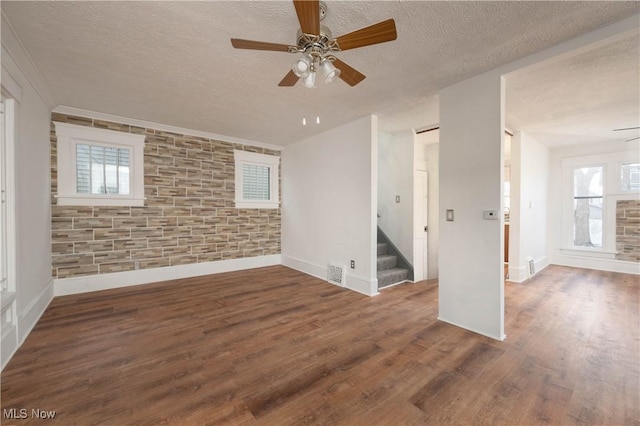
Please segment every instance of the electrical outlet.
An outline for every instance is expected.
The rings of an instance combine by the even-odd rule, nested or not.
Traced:
[[[135,261],[134,264],[134,268],[135,270],[139,270],[140,268],[140,263],[139,261]]]
[[[395,201],[396,203],[400,203],[400,197],[401,196],[397,195]]]
[[[355,267],[355,260],[351,260],[350,265],[351,269],[354,269]]]

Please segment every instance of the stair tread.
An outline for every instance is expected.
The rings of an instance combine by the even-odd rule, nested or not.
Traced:
[[[404,268],[399,268],[395,267],[397,268],[392,268],[384,270],[381,270],[377,271],[377,275],[379,276],[384,275],[392,275],[399,272],[408,272],[408,269]]]
[[[377,259],[381,260],[386,259],[398,258],[397,257],[396,255],[386,254],[379,254],[378,256],[377,254]]]
[[[386,270],[394,268],[397,266],[397,256],[395,255],[378,255],[377,258],[377,270]]]
[[[396,267],[391,269],[383,270],[379,270],[377,273],[378,284],[378,288],[381,288],[396,284],[407,280],[409,270],[405,268],[400,268]]]

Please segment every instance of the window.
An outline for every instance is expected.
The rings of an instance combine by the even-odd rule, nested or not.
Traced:
[[[625,192],[632,191],[640,192],[640,163],[629,163],[625,164],[620,164],[620,190]]]
[[[561,160],[563,177],[562,178],[563,191],[562,212],[562,250],[568,255],[614,259],[617,253],[616,210],[619,201],[628,200],[637,200],[640,193],[640,167],[637,149],[582,157],[565,158]]]
[[[139,206],[144,205],[144,135],[140,135],[55,122],[58,154],[58,192],[57,199],[58,205],[87,205],[106,206],[110,205]]]
[[[234,151],[235,167],[235,200],[236,208],[278,208],[279,204],[279,196],[278,192],[279,182],[279,157],[275,156],[236,150]]]
[[[587,167],[575,168],[573,173],[574,177],[573,181],[574,187],[574,212],[573,234],[574,246],[579,247],[595,247],[602,248],[603,236],[603,166],[596,166],[594,167]]]

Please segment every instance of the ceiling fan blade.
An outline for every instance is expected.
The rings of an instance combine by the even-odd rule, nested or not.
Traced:
[[[623,128],[613,129],[613,131],[617,131],[630,130],[640,129],[640,127],[631,127],[627,128]]]
[[[339,77],[345,82],[351,86],[355,86],[367,77],[361,73],[337,58],[333,61],[333,65],[341,71]]]
[[[629,142],[631,141],[640,139],[640,137],[636,137],[631,139],[625,141],[625,142]]]
[[[288,87],[293,86],[298,82],[299,78],[291,69],[280,82],[277,86],[284,87]]]
[[[346,50],[395,40],[397,37],[395,22],[392,18],[364,28],[363,28],[336,38],[340,50]]]
[[[320,9],[319,0],[293,0],[296,11],[302,32],[306,34],[319,35],[320,33]]]
[[[231,42],[234,48],[241,49],[261,50],[272,51],[276,51],[289,52],[289,45],[257,41],[240,39],[232,38]]]

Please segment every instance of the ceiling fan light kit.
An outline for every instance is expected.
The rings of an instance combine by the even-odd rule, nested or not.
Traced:
[[[359,72],[334,56],[333,53],[390,41],[397,39],[395,22],[392,18],[335,38],[326,26],[320,25],[320,21],[325,17],[327,9],[325,4],[316,0],[293,0],[300,27],[297,34],[296,45],[289,45],[232,38],[231,42],[234,48],[243,49],[276,51],[303,54],[294,61],[288,74],[277,84],[282,87],[294,86],[301,78],[304,86],[310,88],[316,87],[316,75],[319,69],[324,77],[324,83],[329,84],[340,78],[352,87],[364,80],[365,75]]]
[[[341,71],[334,66],[332,62],[329,58],[323,58],[320,62],[320,67],[322,71],[324,76],[324,80],[325,84],[332,83],[335,79],[339,77]]]
[[[316,88],[316,73],[314,72],[309,72],[307,76],[303,79],[303,85],[308,88]]]

